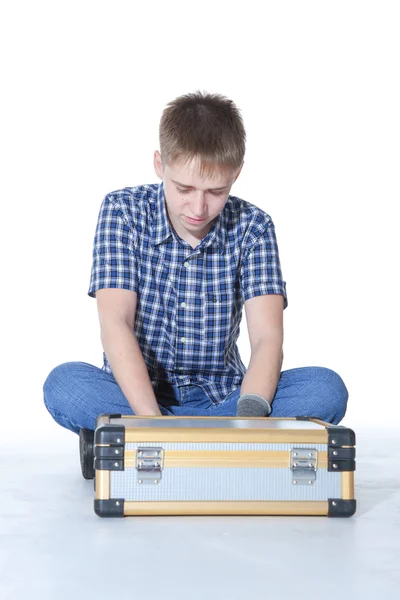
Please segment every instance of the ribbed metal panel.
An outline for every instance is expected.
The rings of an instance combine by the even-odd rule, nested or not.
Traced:
[[[138,484],[138,474],[135,468],[128,468],[123,471],[112,471],[110,475],[111,497],[124,498],[128,501],[278,501],[325,501],[330,497],[341,498],[341,473],[332,473],[324,469],[317,469],[317,480],[311,485],[294,485],[291,468],[231,467],[227,468],[217,467],[168,467],[163,469],[161,481],[157,484]],[[161,442],[126,443],[125,449],[131,451],[139,447],[160,447],[165,450],[220,451],[289,451],[294,447],[303,448],[312,448],[318,451],[327,451],[327,444],[293,443],[263,443]]]
[[[163,469],[161,481],[157,484],[139,484],[136,469],[128,469],[123,472],[111,472],[111,497],[124,498],[128,501],[269,501],[325,501],[330,497],[337,498],[341,497],[341,480],[340,473],[330,473],[325,468],[317,471],[317,481],[312,485],[299,486],[292,483],[292,473],[290,469],[262,468],[217,468],[213,467],[201,468],[174,468]]]

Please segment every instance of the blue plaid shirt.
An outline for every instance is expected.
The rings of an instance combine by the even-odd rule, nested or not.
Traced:
[[[163,182],[121,189],[107,194],[101,205],[94,239],[92,268],[88,295],[95,298],[95,291],[102,288],[124,288],[138,293],[134,332],[144,358],[153,387],[160,381],[166,380],[178,386],[193,384],[200,385],[214,404],[218,404],[242,383],[246,368],[241,359],[237,345],[244,302],[251,297],[266,294],[281,294],[284,298],[284,309],[288,305],[285,282],[282,277],[275,229],[271,217],[258,207],[237,197],[229,195],[224,208],[214,221],[209,232],[194,249],[176,233],[170,224],[166,211]],[[104,351],[102,370],[112,372]]]

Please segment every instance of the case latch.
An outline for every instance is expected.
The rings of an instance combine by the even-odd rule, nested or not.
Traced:
[[[293,448],[290,453],[290,467],[292,471],[292,483],[295,485],[312,485],[316,480],[316,476],[318,455],[318,451],[313,448]]]
[[[139,484],[145,483],[158,484],[161,479],[164,462],[164,452],[163,448],[157,447],[137,447],[135,455],[135,466],[137,470],[137,480]]]

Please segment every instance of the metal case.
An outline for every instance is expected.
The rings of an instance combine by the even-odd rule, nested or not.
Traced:
[[[355,447],[355,432],[347,427],[335,426],[311,417],[283,418],[197,417],[147,417],[112,415],[101,415],[97,420],[94,438],[95,498],[94,505],[96,514],[102,517],[119,517],[131,515],[199,515],[203,514],[314,515],[334,517],[350,517],[356,512],[356,502],[354,495]]]

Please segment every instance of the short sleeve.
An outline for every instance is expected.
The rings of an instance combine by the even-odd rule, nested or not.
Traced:
[[[126,221],[123,213],[113,201],[111,196],[107,195],[102,202],[99,212],[93,246],[92,263],[88,296],[95,297],[96,290],[104,288],[119,288],[138,292],[138,285],[136,245],[136,233]]]
[[[264,233],[262,233],[243,260],[240,272],[240,283],[242,298],[243,302],[254,296],[270,294],[281,294],[284,298],[284,309],[288,307],[288,302],[286,288],[286,282],[282,280],[282,275],[277,241],[273,222],[270,221]]]

